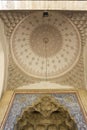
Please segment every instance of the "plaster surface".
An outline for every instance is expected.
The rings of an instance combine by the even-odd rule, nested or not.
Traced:
[[[51,1],[45,0],[36,0],[32,1],[32,0],[27,1],[27,0],[26,1],[22,0],[16,1],[18,0],[10,1],[6,0],[4,1],[0,0],[0,10],[18,10],[16,9],[21,10],[26,10],[24,9],[29,10],[84,10],[82,11],[87,10],[87,1],[78,1],[80,0],[76,1],[72,1],[66,0],[68,1],[64,0],[66,1],[60,1],[58,0],[59,1],[54,0],[56,1],[53,1],[49,0]]]

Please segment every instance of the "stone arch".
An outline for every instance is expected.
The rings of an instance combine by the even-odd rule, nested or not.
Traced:
[[[7,39],[5,33],[5,27],[3,22],[0,18],[0,98],[2,95],[3,91],[5,91],[6,87],[7,75],[8,61],[8,44]]]

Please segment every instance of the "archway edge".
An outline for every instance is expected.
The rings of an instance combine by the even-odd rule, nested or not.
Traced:
[[[1,98],[2,94],[6,89],[7,83],[7,79],[8,65],[8,43],[5,33],[5,26],[2,20],[0,18],[0,96]]]

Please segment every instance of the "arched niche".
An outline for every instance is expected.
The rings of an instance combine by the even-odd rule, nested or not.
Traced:
[[[42,97],[37,100],[32,106],[25,109],[24,110],[19,118],[18,117],[16,124],[15,122],[14,130],[77,130],[77,126],[74,120],[71,116],[66,108],[65,108],[52,97],[47,95],[46,95]]]
[[[0,98],[2,95],[3,91],[5,91],[6,87],[7,74],[8,60],[8,46],[7,48],[8,44],[7,39],[5,33],[5,27],[3,22],[0,18]]]

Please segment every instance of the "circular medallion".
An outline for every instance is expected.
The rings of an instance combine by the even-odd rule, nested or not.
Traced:
[[[42,24],[40,25],[33,30],[30,37],[30,43],[32,51],[34,52],[39,56],[43,58],[44,57],[45,59],[46,55],[46,52],[47,53],[47,56],[48,57],[54,56],[54,55],[58,53],[58,52],[61,48],[62,44],[62,37],[58,29],[54,26],[47,24]],[[48,54],[47,51],[48,52],[49,52]]]
[[[66,73],[75,65],[78,59],[79,58],[81,45],[80,44],[80,38],[78,32],[76,28],[70,20],[61,14],[60,14],[56,12],[49,11],[49,16],[47,17],[43,17],[43,12],[41,11],[39,11],[35,13],[32,13],[21,21],[15,28],[11,37],[11,49],[12,55],[16,64],[17,64],[20,69],[28,75],[39,78],[53,78],[58,77],[65,74]]]

